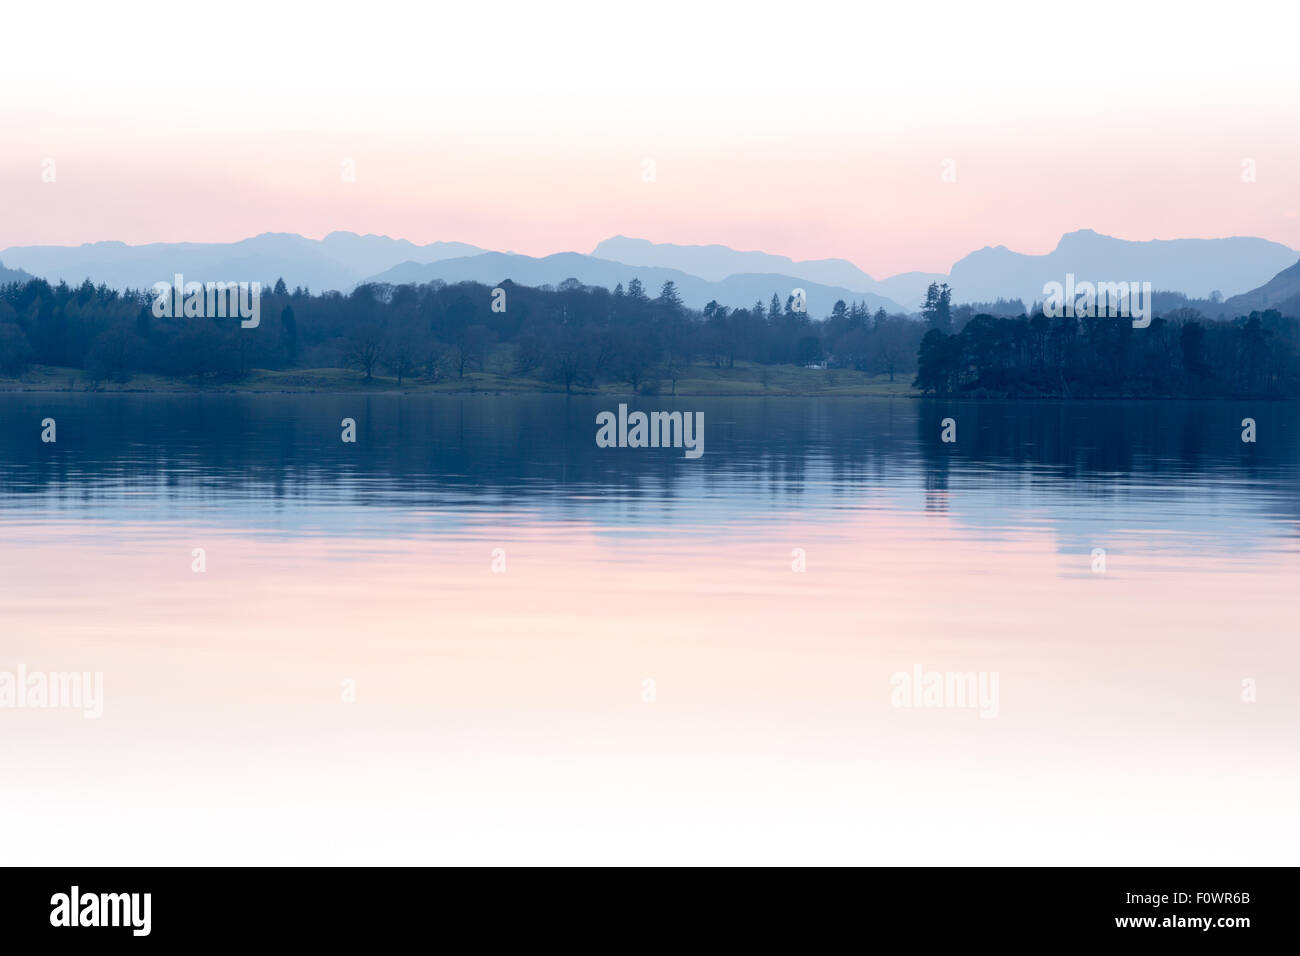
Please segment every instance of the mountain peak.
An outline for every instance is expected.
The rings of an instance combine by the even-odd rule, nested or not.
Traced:
[[[1095,243],[1099,240],[1112,240],[1114,237],[1107,236],[1089,228],[1084,228],[1065,233],[1061,236],[1055,251],[1067,250],[1073,248],[1078,248]]]

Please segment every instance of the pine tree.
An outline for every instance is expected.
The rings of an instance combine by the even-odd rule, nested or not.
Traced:
[[[952,329],[951,308],[951,288],[945,283],[941,286],[936,283],[931,283],[927,290],[925,303],[922,310],[922,314],[929,328],[937,330],[945,334],[950,334]]]
[[[668,280],[663,283],[657,302],[675,313],[682,311],[683,304],[682,300],[673,281]]]

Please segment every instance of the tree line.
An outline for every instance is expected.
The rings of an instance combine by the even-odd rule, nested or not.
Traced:
[[[384,373],[399,379],[448,380],[479,371],[544,380],[568,391],[615,382],[639,391],[674,387],[686,369],[698,361],[729,369],[739,363],[814,365],[835,356],[836,364],[885,375],[911,375],[923,328],[905,315],[872,314],[864,304],[838,302],[824,322],[801,311],[793,295],[735,310],[712,301],[702,310],[687,309],[671,280],[652,297],[634,277],[611,291],[569,279],[557,286],[528,287],[505,281],[495,289],[473,282],[414,285],[364,284],[348,293],[288,289],[282,279],[261,294],[259,326],[243,329],[235,318],[156,317],[151,292],[33,280],[0,287],[0,375],[17,376],[32,364],[81,369],[89,382],[126,382],[135,374],[148,373],[203,382],[237,381],[254,369],[352,368],[367,380]]]
[[[567,280],[558,286],[526,287],[506,281],[495,289],[475,282],[410,285],[364,284],[348,293],[288,289],[281,279],[262,292],[259,327],[241,329],[239,319],[154,316],[152,292],[32,280],[0,286],[0,375],[19,376],[32,364],[79,369],[89,383],[126,382],[141,372],[199,382],[235,382],[253,370],[351,368],[366,380],[385,373],[399,380],[451,381],[481,371],[548,382],[567,391],[611,383],[644,392],[673,389],[693,364],[824,365],[907,379],[929,394],[982,396],[1167,396],[1300,395],[1300,323],[1273,310],[1218,322],[1184,306],[1157,315],[1146,329],[1134,329],[1127,318],[1049,318],[1017,301],[955,306],[947,285],[931,285],[919,319],[840,300],[820,319],[800,310],[793,294],[737,309],[711,302],[699,311],[685,307],[672,281],[652,296],[635,277],[611,290]]]
[[[982,397],[1300,397],[1300,322],[1273,309],[1223,321],[1208,320],[1193,309],[1179,309],[1153,318],[1147,328],[1134,328],[1130,317],[1046,317],[1040,310],[1030,316],[1008,317],[979,314],[949,330],[931,325],[920,343],[915,386],[930,394]]]

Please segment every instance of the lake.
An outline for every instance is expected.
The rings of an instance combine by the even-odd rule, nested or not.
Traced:
[[[673,448],[597,448],[596,415],[620,402],[605,396],[194,395],[7,393],[0,396],[0,673],[102,673],[102,716],[73,707],[0,706],[0,810],[13,821],[0,860],[13,864],[576,862],[1282,864],[1296,859],[1299,761],[1300,402],[974,402],[898,399],[623,398],[632,409],[703,412],[705,453],[695,461]],[[1255,420],[1256,441],[1242,442],[1244,418]],[[343,442],[343,418],[355,421],[355,442]]]

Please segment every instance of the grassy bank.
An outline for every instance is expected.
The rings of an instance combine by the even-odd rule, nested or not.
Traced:
[[[335,368],[280,370],[255,369],[237,382],[202,383],[145,374],[136,375],[124,383],[108,382],[92,383],[80,369],[35,365],[18,378],[0,377],[0,391],[65,391],[207,393],[354,392],[449,393],[563,393],[563,387],[552,382],[485,372],[467,372],[463,377],[440,380],[406,379],[399,385],[396,378],[376,375],[368,382],[359,372]],[[700,364],[688,368],[676,385],[677,396],[915,396],[910,374],[897,375],[892,383],[887,375],[873,376],[846,369],[816,370],[793,366],[768,366],[741,364],[732,369]],[[573,394],[630,394],[633,390],[628,383],[613,383],[594,388],[573,387]],[[670,395],[673,385],[665,380],[642,385],[642,395]]]

